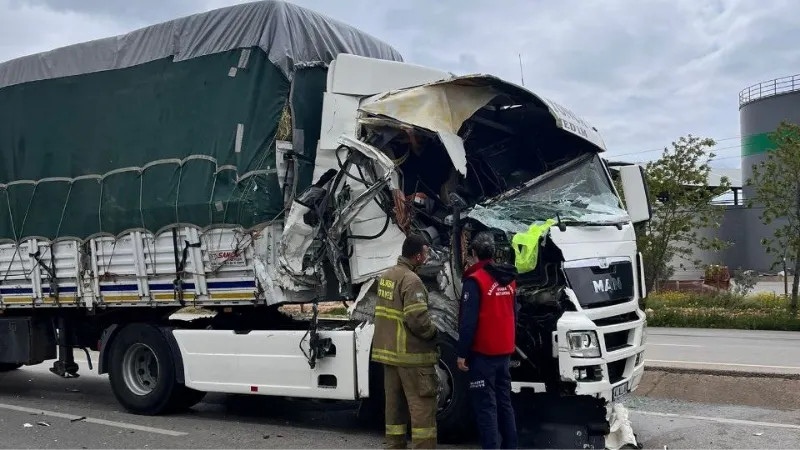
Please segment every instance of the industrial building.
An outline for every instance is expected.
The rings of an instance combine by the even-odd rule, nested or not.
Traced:
[[[766,159],[768,153],[773,146],[768,136],[784,120],[800,124],[800,74],[757,83],[744,89],[739,94],[741,149],[741,170],[716,170],[709,181],[712,186],[724,175],[728,177],[734,190],[724,205],[726,211],[719,230],[701,230],[707,236],[715,236],[732,244],[729,248],[720,252],[697,251],[695,257],[704,264],[723,264],[732,269],[742,268],[756,271],[763,274],[781,271],[782,267],[770,268],[776,259],[775,255],[766,253],[761,239],[772,237],[776,228],[782,225],[781,221],[765,226],[760,218],[762,208],[758,204],[749,209],[744,203],[744,199],[752,198],[754,188],[745,186],[753,173],[752,168]],[[676,260],[672,264],[676,268],[675,279],[686,280],[696,280],[703,277],[703,269],[690,263],[686,269],[679,268],[682,261]],[[787,267],[793,267],[791,255],[787,255]]]

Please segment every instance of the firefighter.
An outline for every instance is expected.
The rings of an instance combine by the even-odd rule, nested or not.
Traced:
[[[412,448],[436,448],[437,440],[436,420],[438,381],[435,368],[439,358],[436,342],[437,330],[432,322],[428,309],[428,295],[425,287],[415,270],[427,260],[428,246],[424,238],[418,235],[410,235],[404,242],[396,266],[387,270],[379,280],[377,290],[378,299],[375,309],[375,328],[372,353],[372,360],[382,364],[384,369],[384,384],[386,405],[386,437],[388,448],[406,448],[406,438],[410,416]]]
[[[475,412],[482,449],[517,448],[517,434],[514,411],[511,402],[510,357],[515,350],[515,335],[517,310],[516,289],[517,268],[508,264],[498,264],[493,261],[495,250],[494,237],[489,233],[484,232],[478,234],[471,242],[469,247],[470,255],[476,262],[466,270],[462,280],[461,316],[460,320],[457,365],[459,369],[468,373],[470,395]]]

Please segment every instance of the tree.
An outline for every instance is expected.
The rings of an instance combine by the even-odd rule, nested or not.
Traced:
[[[768,153],[765,160],[754,166],[751,178],[747,180],[747,186],[755,186],[753,198],[748,199],[748,206],[762,208],[760,218],[765,225],[780,223],[772,237],[761,241],[768,253],[775,255],[776,259],[773,268],[787,257],[794,259],[794,278],[789,306],[794,316],[798,313],[798,290],[800,266],[800,126],[783,121],[769,137],[770,141],[774,144],[774,149]]]
[[[648,163],[646,167],[647,181],[653,207],[653,218],[637,231],[637,243],[644,260],[646,286],[652,290],[658,282],[668,280],[674,271],[669,262],[676,256],[699,265],[701,261],[694,259],[694,249],[707,250],[720,250],[728,244],[718,239],[700,236],[698,230],[704,228],[718,228],[723,214],[723,208],[710,204],[713,199],[729,190],[731,184],[724,176],[719,186],[709,186],[710,163],[716,155],[710,151],[715,145],[714,139],[694,137],[690,134],[672,143],[672,150],[665,148],[660,159]]]

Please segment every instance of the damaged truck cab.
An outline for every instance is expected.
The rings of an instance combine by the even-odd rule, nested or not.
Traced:
[[[637,388],[642,376],[646,320],[638,301],[646,295],[641,256],[637,250],[634,224],[650,220],[650,209],[643,172],[638,166],[610,165],[601,157],[606,148],[598,131],[564,107],[509,82],[488,75],[459,76],[409,64],[341,54],[329,67],[313,186],[294,199],[282,234],[281,269],[292,280],[298,293],[315,285],[317,274],[325,273],[325,299],[356,299],[348,311],[365,336],[371,336],[378,275],[396,263],[404,236],[411,232],[423,234],[430,244],[430,259],[419,271],[429,290],[429,308],[440,333],[440,430],[445,434],[456,434],[470,423],[465,377],[455,369],[461,275],[470,262],[466,250],[473,235],[484,230],[494,234],[497,246],[496,259],[516,265],[519,271],[517,350],[511,361],[514,391],[531,394],[530,401],[552,412],[573,398],[602,408],[601,422],[610,421],[605,408]],[[369,393],[375,412],[380,413],[380,367],[371,363]],[[563,408],[575,421],[575,409]]]

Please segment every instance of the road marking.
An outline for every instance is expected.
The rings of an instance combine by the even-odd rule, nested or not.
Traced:
[[[705,346],[700,345],[680,344],[667,344],[653,343],[651,344],[647,344],[645,345],[659,346],[680,347],[688,347],[701,348]]]
[[[768,428],[776,428],[800,430],[800,425],[792,424],[787,424],[768,422],[751,421],[747,420],[713,417],[677,414],[671,413],[663,413],[646,411],[642,411],[631,409],[632,412],[646,416],[695,420],[700,420],[726,424],[732,424]]]
[[[762,365],[746,364],[730,363],[708,362],[682,361],[661,360],[649,359],[645,359],[645,363],[650,362],[672,364],[685,364],[702,365],[725,366],[755,368],[773,369],[796,370],[800,370],[800,366],[784,366]]]
[[[85,422],[126,429],[166,435],[177,437],[189,435],[188,433],[126,423],[88,417],[74,415],[51,411],[29,408],[19,406],[0,403],[0,409],[15,411],[66,419],[68,420]]]

